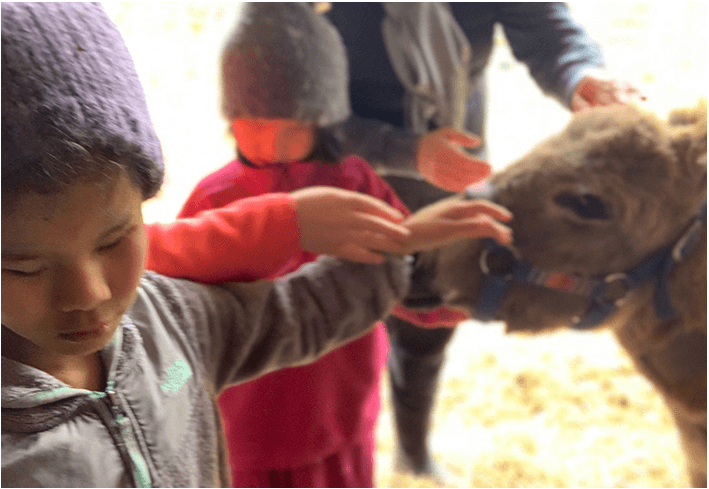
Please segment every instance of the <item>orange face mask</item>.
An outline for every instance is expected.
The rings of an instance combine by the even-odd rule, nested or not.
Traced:
[[[276,163],[284,163],[301,161],[312,152],[315,141],[315,131],[312,124],[294,120],[250,118],[251,119],[234,119],[231,124],[233,134],[236,139],[239,151],[255,165],[260,166]]]

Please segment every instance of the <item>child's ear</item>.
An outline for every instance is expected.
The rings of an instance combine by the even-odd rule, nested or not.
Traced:
[[[311,159],[323,164],[338,164],[342,158],[342,145],[335,132],[328,129],[320,128],[316,128],[314,145],[310,153],[305,159]]]

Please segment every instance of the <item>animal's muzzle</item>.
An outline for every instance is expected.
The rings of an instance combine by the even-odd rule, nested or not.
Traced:
[[[432,283],[435,276],[435,270],[421,266],[417,256],[415,258],[412,276],[412,284],[408,295],[402,303],[405,307],[421,310],[431,310],[442,305],[442,301],[441,296],[433,291],[432,287]]]
[[[421,266],[420,262],[416,260],[412,277],[412,285],[408,297],[401,303],[406,307],[422,310],[429,310],[444,305],[441,296],[435,292],[432,286],[435,275],[435,270]],[[495,191],[494,187],[485,182],[469,186],[464,195],[467,200],[480,199],[493,200]],[[504,260],[500,260],[495,257],[489,257],[491,265],[498,267]]]

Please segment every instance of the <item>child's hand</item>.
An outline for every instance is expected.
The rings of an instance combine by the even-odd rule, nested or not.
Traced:
[[[290,193],[295,201],[301,236],[301,247],[309,252],[328,254],[363,263],[381,263],[384,258],[382,253],[404,254],[404,247],[410,235],[410,231],[399,223],[405,218],[400,212],[382,201],[370,196],[347,190],[328,187],[311,187]]]
[[[421,137],[416,154],[416,165],[418,170],[425,179],[434,185],[443,189],[455,192],[463,192],[467,186],[488,176],[492,169],[487,162],[478,159],[465,152],[460,146],[475,147],[480,142],[470,134],[450,128],[442,128]]]
[[[406,253],[429,250],[439,247],[459,239],[480,238],[493,238],[501,244],[508,244],[512,242],[512,229],[496,221],[508,221],[512,219],[512,214],[503,207],[482,199],[461,201],[458,197],[452,197],[427,206],[407,218],[403,223],[412,233],[406,247]]]

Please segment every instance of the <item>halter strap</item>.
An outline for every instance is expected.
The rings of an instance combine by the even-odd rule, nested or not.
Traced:
[[[677,313],[672,304],[669,289],[669,275],[676,265],[684,259],[698,244],[702,235],[706,233],[705,228],[707,220],[707,201],[705,199],[696,215],[686,231],[668,252],[666,257],[659,277],[654,300],[656,309],[659,317],[664,320],[670,320],[675,318]]]
[[[520,259],[512,251],[490,239],[484,240],[485,248],[480,260],[480,267],[484,275],[481,291],[474,307],[474,317],[483,321],[494,320],[512,281],[524,284],[542,287],[588,297],[589,305],[583,317],[574,319],[573,328],[580,329],[588,329],[596,326],[609,317],[625,300],[630,292],[653,278],[658,278],[653,301],[658,317],[664,321],[674,319],[677,313],[672,304],[668,283],[669,274],[677,264],[681,261],[696,247],[706,223],[706,198],[684,234],[674,243],[658,251],[637,266],[625,272],[609,274],[601,278],[592,278],[568,275],[557,272],[546,272]],[[494,187],[489,184],[466,188],[465,196],[469,199],[484,198],[491,200],[494,195]],[[507,267],[503,270],[492,270],[486,260],[497,253],[507,255]]]

